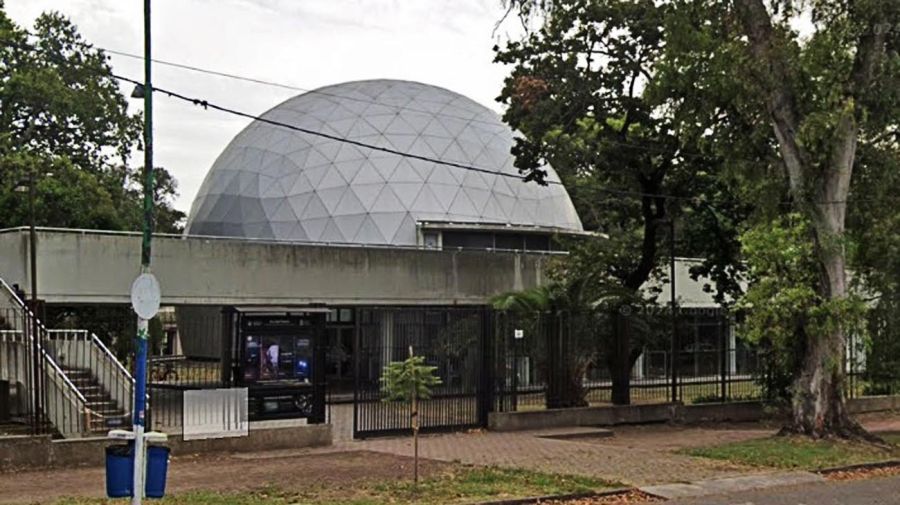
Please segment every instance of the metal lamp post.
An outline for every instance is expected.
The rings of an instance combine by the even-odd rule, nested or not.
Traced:
[[[154,198],[153,150],[152,133],[152,98],[153,90],[151,82],[151,17],[150,0],[144,0],[144,40],[145,58],[144,65],[145,77],[142,91],[144,103],[144,126],[143,131],[144,147],[143,228],[141,258],[141,274],[135,282],[132,291],[132,303],[138,316],[135,356],[135,378],[133,424],[134,442],[134,464],[132,504],[137,505],[141,503],[145,490],[144,482],[146,463],[146,452],[145,441],[147,348],[149,329],[149,319],[153,317],[158,309],[159,301],[159,286],[150,272]]]
[[[34,434],[41,434],[43,426],[43,389],[40,385],[43,377],[43,362],[41,358],[41,345],[39,337],[37,314],[38,300],[37,294],[36,217],[35,207],[36,191],[36,176],[34,167],[30,168],[27,179],[16,188],[17,191],[27,190],[28,194],[29,218],[29,245],[30,291],[30,308],[32,316],[29,330],[32,336],[32,369],[34,422],[32,430]],[[21,187],[27,185],[27,189]]]

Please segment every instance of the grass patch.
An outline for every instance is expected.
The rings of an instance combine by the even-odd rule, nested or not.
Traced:
[[[894,445],[900,447],[900,432],[896,432],[894,433],[884,433],[880,435],[885,441]]]
[[[275,488],[266,488],[250,492],[237,493],[193,492],[176,494],[154,503],[165,505],[289,505],[297,504],[324,505],[430,504],[465,504],[483,501],[598,491],[615,487],[611,483],[591,478],[494,467],[463,467],[421,480],[417,488],[409,481],[364,481],[341,487],[325,487],[312,484],[302,491],[286,491]],[[57,502],[57,505],[93,505],[126,503],[127,500],[69,499]]]
[[[832,440],[816,441],[800,437],[772,437],[698,448],[690,448],[678,452],[694,456],[727,461],[752,466],[791,469],[816,470],[826,468],[884,461],[900,457],[900,448],[896,447],[900,440],[900,434],[887,436],[886,440],[896,445],[893,450],[886,450],[866,444]]]

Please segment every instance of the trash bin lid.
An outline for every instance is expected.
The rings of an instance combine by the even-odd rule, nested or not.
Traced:
[[[110,439],[119,440],[135,440],[135,435],[133,431],[120,429],[109,430],[107,437]]]
[[[163,443],[167,442],[168,437],[166,433],[154,431],[146,432],[144,435],[145,440],[149,443]]]

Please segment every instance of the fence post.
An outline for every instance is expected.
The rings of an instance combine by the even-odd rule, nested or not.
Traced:
[[[477,417],[481,427],[488,427],[489,413],[494,411],[495,401],[495,381],[496,364],[493,351],[495,336],[493,330],[493,311],[488,307],[484,307],[481,312],[480,353],[480,372],[479,389],[476,393],[478,409]]]
[[[718,340],[720,352],[719,361],[721,384],[721,401],[724,402],[728,401],[727,385],[730,372],[728,365],[727,355],[728,349],[727,339],[724,325],[723,324],[723,317],[721,314],[717,317],[718,323]]]
[[[545,404],[546,408],[555,408],[556,404],[556,385],[558,381],[558,374],[559,360],[557,342],[558,328],[551,312],[541,313],[541,327],[547,351],[547,372],[545,392]]]
[[[518,396],[519,392],[518,375],[518,365],[520,358],[519,352],[520,346],[518,340],[513,338],[511,346],[512,348],[512,376],[511,380],[512,386],[511,409],[514,412],[518,410]],[[513,330],[514,325],[504,324],[504,341],[509,343],[509,333],[512,328]],[[541,325],[541,316],[539,313],[538,318],[539,318],[538,327]],[[504,321],[508,324],[508,318]]]

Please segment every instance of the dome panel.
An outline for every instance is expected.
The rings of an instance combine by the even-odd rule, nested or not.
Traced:
[[[214,163],[194,200],[185,233],[244,237],[376,244],[415,245],[417,238],[416,221],[447,221],[545,227],[581,232],[582,226],[569,197],[562,185],[541,186],[522,181],[510,152],[515,134],[490,110],[465,97],[442,88],[408,81],[374,80],[338,84],[293,97],[265,113],[263,117],[389,149],[500,172],[505,175],[485,174],[429,161],[400,156],[255,121],[236,136]],[[546,167],[548,180],[560,180],[551,167]]]

